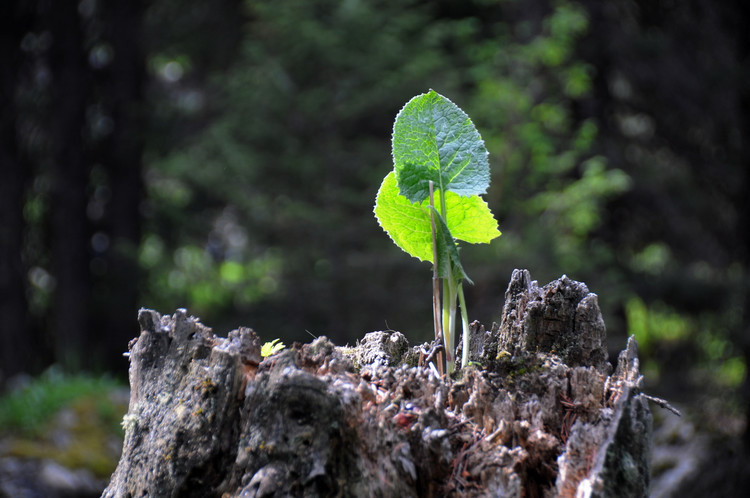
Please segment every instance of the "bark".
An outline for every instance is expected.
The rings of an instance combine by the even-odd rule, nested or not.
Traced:
[[[486,330],[478,323],[473,324],[471,363],[453,378],[440,378],[433,367],[419,364],[425,357],[424,346],[411,347],[401,332],[384,331],[367,334],[355,348],[335,347],[325,336],[305,345],[295,344],[270,358],[260,358],[260,341],[253,331],[242,327],[221,339],[183,309],[168,317],[143,308],[138,315],[142,334],[130,344],[131,397],[122,456],[104,497],[149,496],[416,496],[646,496],[648,491],[651,417],[641,385],[635,341],[631,338],[611,376],[604,343],[604,326],[595,296],[583,284],[563,277],[539,289],[526,271],[515,270],[508,289],[501,323]]]

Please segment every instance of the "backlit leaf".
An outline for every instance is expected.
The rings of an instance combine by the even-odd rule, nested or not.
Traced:
[[[394,172],[390,172],[385,178],[378,192],[374,211],[380,225],[400,248],[412,256],[424,261],[433,261],[429,198],[419,203],[412,203],[399,193]],[[447,217],[444,221],[449,235],[453,238],[471,243],[487,243],[501,234],[497,224],[485,201],[478,196],[462,197],[452,192],[446,192],[446,209]],[[439,196],[435,196],[435,209],[441,213]]]

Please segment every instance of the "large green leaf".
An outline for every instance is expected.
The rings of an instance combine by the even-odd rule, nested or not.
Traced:
[[[399,193],[395,172],[391,171],[385,178],[377,194],[374,211],[380,225],[400,248],[412,256],[424,261],[433,261],[429,199],[425,199],[420,203],[413,203]],[[445,198],[447,217],[444,221],[450,237],[472,243],[487,243],[501,234],[496,221],[485,202],[477,196],[462,197],[452,192],[446,192]],[[437,211],[441,213],[439,196],[435,197],[435,206]]]
[[[434,182],[435,189],[467,196],[484,194],[489,186],[489,172],[488,153],[481,137],[467,114],[444,96],[431,90],[411,99],[397,115],[392,136],[392,152],[400,193],[413,202],[421,202],[429,196],[429,180]]]

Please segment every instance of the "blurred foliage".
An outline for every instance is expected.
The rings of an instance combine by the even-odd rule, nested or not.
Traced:
[[[473,102],[475,121],[482,132],[495,163],[496,189],[489,192],[490,205],[497,205],[505,239],[494,244],[494,253],[486,257],[487,264],[511,262],[510,267],[529,267],[540,281],[545,282],[566,273],[573,278],[587,281],[594,289],[611,288],[613,279],[595,278],[613,262],[608,251],[591,245],[591,234],[599,227],[606,200],[629,188],[629,178],[623,171],[608,166],[605,158],[592,155],[592,146],[597,138],[597,125],[589,120],[576,120],[573,115],[574,100],[590,93],[590,74],[593,70],[574,57],[575,43],[587,29],[588,19],[585,11],[576,3],[558,2],[555,9],[541,23],[541,32],[530,38],[531,27],[521,21],[502,40],[487,40],[482,43],[477,62],[482,75]]]
[[[680,313],[661,301],[648,305],[639,297],[633,296],[626,302],[625,307],[629,334],[633,334],[638,342],[647,384],[652,388],[661,389],[675,388],[672,392],[680,392],[680,386],[703,385],[704,389],[735,389],[740,387],[746,375],[746,366],[740,350],[731,342],[727,322],[731,323],[732,317],[704,313],[696,316]]]
[[[528,16],[517,3],[469,2],[460,9],[448,3],[302,0],[279,3],[245,1],[246,24],[233,63],[195,88],[189,61],[201,55],[189,52],[151,55],[151,67],[161,84],[155,95],[194,94],[195,107],[178,98],[162,98],[159,113],[195,122],[193,129],[165,153],[152,156],[146,171],[151,212],[140,258],[149,275],[143,304],[167,311],[179,303],[208,323],[227,328],[245,322],[263,331],[283,326],[279,333],[300,341],[306,329],[350,342],[366,331],[389,325],[406,331],[413,340],[427,339],[430,329],[429,288],[419,282],[420,269],[391,246],[371,218],[371,201],[384,173],[390,169],[390,126],[400,106],[413,95],[434,88],[460,104],[474,119],[489,148],[493,180],[487,199],[498,215],[505,237],[466,262],[478,285],[468,290],[469,298],[480,302],[476,317],[488,322],[497,318],[499,301],[513,267],[530,267],[541,281],[566,273],[583,281],[611,262],[605,250],[591,250],[587,236],[598,227],[606,200],[629,187],[628,176],[590,152],[597,135],[596,123],[574,119],[573,101],[589,93],[592,70],[574,57],[575,44],[589,24],[585,11],[574,2],[559,2],[543,16]],[[178,67],[171,80],[163,76]]]
[[[107,399],[107,395],[113,391],[125,387],[120,383],[106,376],[98,377],[82,374],[71,375],[62,373],[57,367],[48,368],[41,376],[29,380],[28,384],[10,391],[0,397],[0,432],[5,435],[18,434],[28,437],[40,436],[46,423],[63,408],[84,397],[93,401],[96,412],[116,434],[122,435],[119,425],[122,414],[117,411]]]
[[[744,199],[741,93],[744,73],[734,65],[742,56],[731,19],[735,10],[705,1],[669,6],[642,1],[403,0],[216,0],[160,0],[149,3],[144,13],[145,98],[143,234],[138,252],[140,304],[166,313],[183,306],[221,334],[241,325],[254,327],[262,336],[303,341],[311,334],[351,343],[368,331],[394,327],[416,342],[431,338],[430,286],[420,265],[393,246],[372,217],[372,200],[384,174],[391,169],[390,136],[394,117],[406,100],[433,87],[471,115],[489,150],[492,180],[486,199],[504,234],[490,245],[465,251],[465,268],[476,284],[465,291],[473,318],[488,324],[498,319],[508,279],[513,268],[527,268],[542,284],[563,274],[586,283],[600,298],[612,353],[622,348],[626,334],[636,333],[650,378],[708,386],[736,387],[746,376],[743,355],[750,351],[742,327],[747,242],[738,201]],[[57,280],[50,256],[53,182],[46,166],[50,153],[40,125],[51,111],[42,57],[54,42],[41,30],[25,36],[22,49],[38,66],[33,81],[19,89],[19,143],[35,164],[25,197],[23,258],[28,277],[28,305],[35,327],[51,328]],[[88,177],[86,213],[92,224],[90,273],[98,280],[96,295],[110,284],[101,255],[113,244],[102,221],[113,196],[104,165],[93,166]],[[81,2],[91,65],[108,53],[98,32],[97,1]],[[93,104],[87,111],[87,139],[100,148],[107,115]],[[682,375],[690,362],[700,366],[694,375]]]
[[[51,459],[68,468],[84,468],[93,472],[97,477],[108,478],[115,469],[120,453],[124,433],[120,424],[128,404],[128,392],[125,385],[107,376],[93,376],[85,374],[65,374],[56,367],[51,367],[41,375],[17,386],[0,397],[0,436],[3,440],[0,457],[10,456],[24,458]],[[15,379],[19,384],[22,379]]]
[[[127,399],[115,400],[110,392],[104,393],[81,395],[58,409],[56,416],[52,418],[33,434],[25,433],[11,435],[4,440],[3,455],[23,458],[50,459],[68,468],[75,469],[80,468],[89,469],[96,477],[108,479],[114,471],[120,456],[123,436],[119,423],[127,410]]]

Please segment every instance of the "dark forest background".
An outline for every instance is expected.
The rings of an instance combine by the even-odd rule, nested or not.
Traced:
[[[541,284],[567,273],[598,294],[608,328],[610,352],[617,353],[630,333],[638,337],[648,390],[676,402],[695,402],[704,409],[741,416],[750,395],[745,378],[750,346],[748,307],[748,173],[750,8],[746,2],[623,0],[542,1],[231,0],[77,1],[27,0],[1,2],[0,16],[0,385],[20,373],[37,374],[54,363],[69,371],[127,373],[126,345],[138,332],[136,313],[141,305],[167,314],[182,306],[221,335],[241,325],[253,327],[265,340],[308,341],[312,333],[350,344],[372,329],[397,328],[414,343],[431,338],[431,270],[397,249],[376,223],[371,211],[380,180],[391,169],[390,134],[394,117],[408,99],[431,88],[453,100],[471,116],[491,153],[492,183],[486,198],[504,234],[489,246],[464,246],[464,266],[476,285],[467,289],[470,317],[488,324],[498,319],[511,270],[526,267]]]

